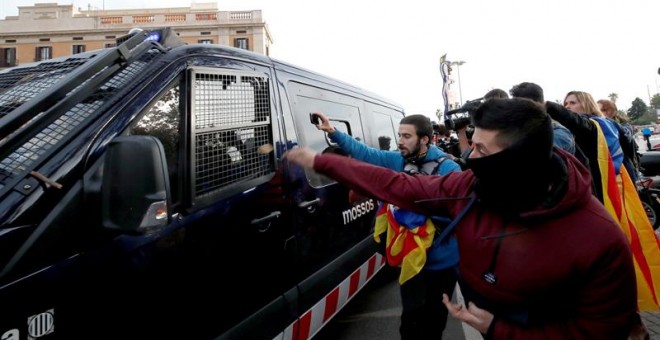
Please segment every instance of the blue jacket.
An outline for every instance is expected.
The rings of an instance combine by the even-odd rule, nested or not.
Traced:
[[[400,152],[396,151],[386,151],[373,148],[345,133],[337,130],[328,136],[333,142],[337,143],[339,147],[352,157],[365,162],[398,171],[403,171],[406,162]],[[440,175],[461,171],[460,166],[454,161],[447,159],[441,163],[437,173]],[[446,154],[434,145],[430,145],[426,156],[426,160],[434,160],[442,157],[446,157]]]
[[[553,144],[558,147],[574,155],[575,155],[575,143],[573,135],[566,127],[557,122],[553,121],[553,131],[554,139]]]
[[[365,162],[398,171],[403,171],[405,164],[405,160],[399,151],[386,151],[373,148],[345,133],[335,129],[335,132],[329,134],[330,139],[349,155],[354,158]],[[438,238],[434,241],[432,246],[428,249],[426,263],[424,268],[428,270],[440,270],[452,267],[457,265],[459,261],[457,243],[455,237],[451,237],[441,242]],[[445,159],[438,168],[438,175],[461,171],[460,165],[450,159]],[[426,157],[428,161],[435,160],[441,157],[446,157],[446,154],[434,145],[430,145]]]

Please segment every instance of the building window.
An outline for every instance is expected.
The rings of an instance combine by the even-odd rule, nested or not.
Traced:
[[[42,42],[49,42],[50,40],[50,38],[40,38],[39,41]]]
[[[16,43],[16,40],[14,39],[9,39],[5,40],[5,43]]]
[[[116,47],[116,43],[106,43],[105,46],[105,48],[109,48]]]
[[[199,33],[202,35],[211,35],[211,32],[206,31],[204,32]]]
[[[213,39],[200,39],[199,38],[198,43],[203,44],[213,44]]]
[[[76,54],[85,52],[85,45],[73,45],[72,50],[72,54]]]
[[[115,35],[111,35],[109,36],[105,36],[105,39],[116,39],[116,36]]]
[[[41,47],[36,47],[35,57],[35,61],[39,61],[51,59],[52,57],[52,47],[50,46],[39,46]]]
[[[247,33],[246,30],[239,30],[235,32],[238,34],[245,34]]]
[[[0,62],[0,67],[7,67],[16,66],[16,48],[5,48],[4,51],[3,55],[4,59]]]
[[[73,37],[72,40],[76,41],[80,41],[83,40],[83,37]]]
[[[238,38],[234,39],[234,47],[248,50],[248,39],[246,38]]]

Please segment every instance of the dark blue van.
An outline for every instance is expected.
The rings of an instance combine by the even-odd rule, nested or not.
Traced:
[[[390,137],[390,150],[396,150],[396,132],[404,110],[391,102],[345,83],[251,52],[219,45],[183,45],[169,28],[139,32],[120,39],[119,46],[25,65],[0,71],[0,339],[310,339],[385,265],[371,236],[376,200],[356,194],[326,177],[283,162],[282,154],[295,146],[308,146],[319,151],[333,150],[330,141],[310,123],[309,112],[324,111],[338,128],[377,148],[379,137]]]

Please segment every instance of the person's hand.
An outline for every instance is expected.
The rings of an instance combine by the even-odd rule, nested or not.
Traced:
[[[467,309],[462,305],[452,303],[448,298],[447,294],[443,294],[443,302],[447,308],[451,316],[467,323],[481,333],[484,334],[488,331],[488,329],[494,318],[494,315],[483,309],[477,307],[474,303],[470,302]]]
[[[321,130],[327,133],[333,133],[335,130],[334,126],[331,125],[329,120],[327,116],[320,112],[315,112],[314,114],[318,116],[320,119],[321,123],[318,125],[316,125],[317,129]]]
[[[303,148],[297,148],[286,152],[284,156],[289,162],[299,165],[306,168],[313,169],[314,163],[314,159],[317,153],[306,147]]]

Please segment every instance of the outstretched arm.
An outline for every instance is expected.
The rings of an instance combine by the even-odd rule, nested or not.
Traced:
[[[555,120],[571,131],[576,138],[587,135],[591,138],[595,138],[597,130],[593,123],[589,118],[589,116],[576,113],[555,102],[547,101],[546,106],[547,113]]]
[[[313,113],[320,118],[320,124],[315,127],[320,130],[326,132],[332,141],[336,143],[343,150],[352,157],[372,164],[381,166],[396,170],[401,170],[403,166],[403,160],[399,152],[380,150],[369,146],[365,143],[359,141],[347,134],[334,128],[331,124],[327,116],[319,112]]]
[[[431,200],[452,195],[444,187],[453,187],[454,185],[444,184],[452,174],[444,176],[412,176],[349,158],[329,154],[319,155],[307,148],[299,148],[287,152],[286,158],[291,162],[316,171],[332,178],[363,195],[369,196],[395,205],[413,211],[426,214],[438,214],[438,208],[442,205],[441,201],[434,201],[433,204],[428,203],[424,204],[416,203],[416,201]]]

